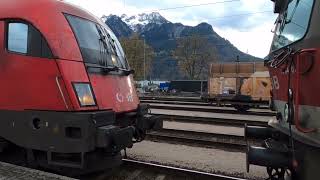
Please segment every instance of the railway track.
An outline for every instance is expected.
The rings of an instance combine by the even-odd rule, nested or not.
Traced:
[[[148,132],[147,134],[147,138],[148,140],[157,141],[162,141],[168,143],[175,143],[180,144],[200,146],[211,147],[219,147],[240,150],[244,150],[246,146],[246,143],[244,139],[244,136],[233,135],[213,133],[201,132],[184,130],[168,129],[164,129],[160,131],[156,131]]]
[[[223,118],[205,117],[200,117],[182,116],[176,115],[156,114],[152,114],[158,116],[159,116],[165,121],[171,121],[185,123],[196,123],[200,124],[217,125],[231,126],[240,127],[244,127],[245,123],[246,124],[253,126],[264,126],[264,127],[268,126],[268,123],[263,121],[251,120],[228,119]]]
[[[120,179],[133,180],[147,179],[162,180],[168,179],[183,180],[195,180],[200,179],[207,180],[246,180],[244,179],[234,177],[215,174],[197,171],[186,169],[176,167],[168,166],[152,163],[135,160],[129,159],[123,159],[123,164],[120,170],[107,179],[112,179],[116,180]]]
[[[138,98],[140,98],[141,102],[148,103],[156,103],[171,104],[190,105],[196,105],[213,106],[217,106],[219,105],[215,102],[206,102],[199,97],[171,97],[151,96],[142,96]],[[232,106],[236,104],[241,105],[249,105],[258,106],[258,109],[269,109],[269,104],[266,102],[255,101],[251,102],[244,102],[228,100],[226,100],[219,102],[222,103],[224,106],[229,107],[234,107]]]
[[[204,102],[195,102],[179,101],[170,101],[154,100],[147,100],[141,99],[139,100],[143,103],[157,103],[166,104],[181,105],[193,105],[197,106],[195,105],[204,106],[213,106],[216,104],[212,104]]]
[[[186,145],[191,145],[205,147],[217,147],[243,151],[245,150],[247,144],[245,140],[243,135],[222,134],[218,133],[214,133],[194,131],[187,130],[167,129],[163,129],[158,131],[152,131],[147,133],[147,139],[153,141],[159,141],[169,143],[181,144]],[[250,144],[256,144],[260,142],[255,139],[249,139]]]
[[[162,100],[144,99],[139,100],[144,103],[148,103],[148,104],[152,103],[156,104],[166,104],[179,105],[183,105],[200,106],[217,107],[218,107],[218,104],[216,103],[199,102],[181,101],[175,100],[177,101],[171,100]],[[261,105],[256,109],[270,109],[268,105]],[[235,107],[231,104],[224,104],[223,108],[224,107],[234,108]]]
[[[200,97],[176,97],[172,96],[174,97],[170,97],[154,96],[140,96],[139,98],[142,100],[151,100],[168,101],[174,101],[191,102],[203,102]]]
[[[153,109],[160,109],[179,110],[189,111],[206,112],[217,113],[236,114],[247,115],[266,116],[276,116],[276,114],[275,112],[267,111],[250,111],[242,112],[232,109],[227,109],[212,107],[199,106],[181,105],[176,105],[158,104],[150,104],[150,107]]]

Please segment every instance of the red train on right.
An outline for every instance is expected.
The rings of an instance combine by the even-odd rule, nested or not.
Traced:
[[[273,85],[272,96],[273,107],[277,112],[277,117],[269,122],[269,127],[252,127],[248,126],[244,129],[246,138],[263,138],[264,140],[261,147],[248,146],[247,159],[247,169],[252,164],[266,167],[271,180],[277,179],[306,180],[313,180],[318,179],[320,167],[320,80],[319,76],[320,70],[320,33],[319,29],[320,15],[319,7],[320,1],[312,0],[272,0],[274,3],[274,12],[279,14],[275,24],[274,37],[269,55],[265,61],[265,65],[268,66]]]

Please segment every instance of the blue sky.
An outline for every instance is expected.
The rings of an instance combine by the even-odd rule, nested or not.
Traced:
[[[185,0],[131,0],[65,0],[78,5],[88,10],[97,16],[113,14],[119,15],[123,14],[132,15],[157,11],[169,21],[174,22],[180,22],[186,25],[194,26],[202,22],[206,22],[212,25],[214,30],[220,35],[228,40],[241,50],[248,53],[259,57],[263,57],[267,55],[271,42],[273,36],[271,32],[273,28],[276,16],[272,13],[273,7],[273,3],[269,0],[196,0],[198,1]],[[193,5],[208,4],[212,3],[209,5],[198,6],[192,7],[158,11],[159,9],[163,9]]]

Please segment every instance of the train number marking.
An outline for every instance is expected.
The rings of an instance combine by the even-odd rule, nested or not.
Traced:
[[[276,90],[280,89],[280,86],[279,81],[277,76],[273,76],[272,79],[273,90],[274,89],[278,89]]]
[[[128,94],[127,99],[128,102],[133,102],[133,96],[130,94]]]

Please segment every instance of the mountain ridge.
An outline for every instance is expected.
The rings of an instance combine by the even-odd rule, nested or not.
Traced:
[[[229,41],[216,33],[211,25],[205,22],[200,23],[195,26],[188,26],[181,23],[172,23],[158,13],[149,13],[151,14],[142,13],[137,15],[131,16],[124,14],[120,16],[114,15],[104,16],[102,17],[105,22],[113,31],[118,38],[129,37],[134,33],[136,33],[145,39],[147,44],[149,44],[154,50],[156,54],[161,54],[161,57],[156,57],[153,64],[156,67],[171,68],[171,72],[179,72],[177,63],[171,56],[172,52],[176,48],[178,39],[192,36],[193,34],[207,39],[209,44],[215,46],[218,52],[218,58],[220,62],[233,62],[238,59],[243,62],[248,61],[259,61],[261,59],[242,52],[238,49]],[[152,76],[159,79],[168,78],[167,75],[163,76],[161,70],[153,70]],[[176,78],[183,78],[181,74],[178,74]]]

